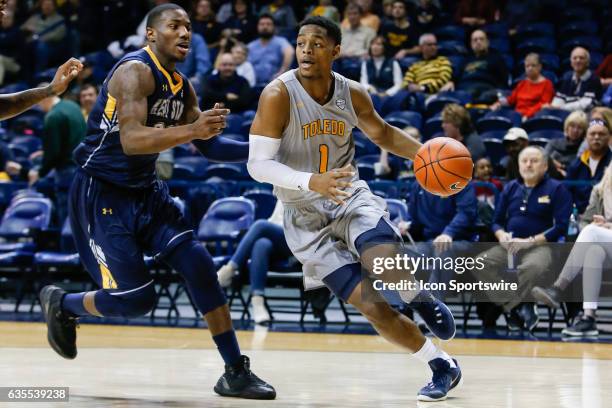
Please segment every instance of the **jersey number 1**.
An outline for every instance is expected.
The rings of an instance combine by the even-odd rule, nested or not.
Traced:
[[[323,173],[327,172],[329,155],[329,149],[327,145],[326,144],[323,144],[319,145],[320,158],[319,173]]]

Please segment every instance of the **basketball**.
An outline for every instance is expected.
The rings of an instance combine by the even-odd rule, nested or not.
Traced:
[[[441,196],[449,196],[458,193],[468,184],[472,177],[473,167],[473,162],[470,154],[467,148],[460,142],[454,139],[446,137],[437,137],[424,143],[417,153],[414,162],[414,170],[415,176],[420,185],[428,192]]]

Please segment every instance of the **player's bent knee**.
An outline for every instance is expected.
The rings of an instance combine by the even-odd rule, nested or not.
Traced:
[[[114,300],[113,311],[104,313],[103,314],[107,316],[120,316],[126,318],[130,318],[139,317],[145,315],[151,311],[155,305],[156,301],[156,292],[153,284],[152,283],[144,287],[130,292],[118,294],[107,293]]]

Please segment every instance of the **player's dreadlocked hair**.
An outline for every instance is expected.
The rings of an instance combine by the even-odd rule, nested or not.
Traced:
[[[299,25],[298,30],[307,25],[316,25],[325,29],[329,37],[334,40],[334,45],[338,45],[341,44],[342,36],[340,28],[336,23],[329,19],[325,17],[319,16],[310,16],[303,20]]]

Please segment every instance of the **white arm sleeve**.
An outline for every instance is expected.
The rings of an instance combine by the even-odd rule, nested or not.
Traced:
[[[249,143],[249,156],[247,164],[248,171],[252,178],[259,182],[269,183],[284,188],[294,190],[309,191],[309,181],[312,173],[297,171],[279,162],[274,159],[280,147],[281,140],[265,136],[253,135],[251,133]]]

